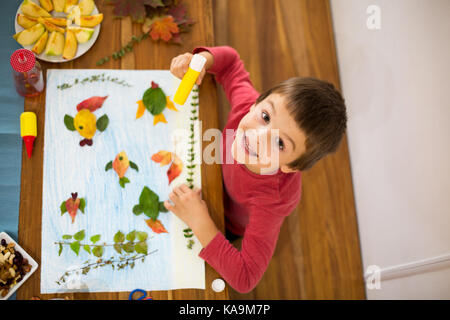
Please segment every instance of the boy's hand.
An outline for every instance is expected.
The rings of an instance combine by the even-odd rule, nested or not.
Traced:
[[[186,53],[173,58],[170,67],[170,72],[175,76],[180,79],[182,79],[188,69],[191,60],[194,55],[190,53]],[[213,58],[212,54],[207,51],[199,52],[200,55],[204,56],[207,60],[204,67],[200,73],[198,78],[196,82],[197,85],[200,85],[205,74],[208,69],[212,66],[213,62]]]
[[[186,184],[181,184],[173,189],[173,190],[169,195],[169,199],[173,202],[172,206],[168,200],[164,201],[164,205],[166,209],[171,211],[189,226],[197,237],[204,247],[212,240],[219,230],[217,228],[211,218],[205,201],[201,199],[201,190],[197,189],[191,190]]]

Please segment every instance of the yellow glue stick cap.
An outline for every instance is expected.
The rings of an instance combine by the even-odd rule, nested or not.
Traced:
[[[184,105],[189,95],[190,94],[195,83],[206,62],[206,58],[199,54],[194,54],[189,65],[188,70],[184,76],[174,96],[173,101],[179,105]]]
[[[33,112],[23,112],[20,117],[21,137],[28,136],[32,136],[36,137],[37,135],[37,121],[36,114]]]

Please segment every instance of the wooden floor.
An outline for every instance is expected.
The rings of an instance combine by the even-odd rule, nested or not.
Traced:
[[[258,286],[249,294],[240,294],[231,289],[229,298],[236,299],[365,299],[365,294],[359,241],[347,142],[346,137],[338,151],[322,160],[311,169],[303,174],[303,190],[301,202],[294,212],[286,219],[282,227],[276,250],[267,270]],[[230,45],[238,51],[256,89],[261,92],[290,77],[299,76],[310,76],[329,81],[340,89],[329,2],[324,0],[214,0],[214,15],[215,45]],[[219,116],[221,129],[225,124],[229,106],[221,87],[219,91]]]

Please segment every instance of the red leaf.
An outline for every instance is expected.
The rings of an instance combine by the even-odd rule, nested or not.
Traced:
[[[174,159],[168,171],[167,170],[167,174],[169,181],[169,186],[171,182],[180,175],[182,170],[182,166],[183,166],[181,161],[174,153],[173,155]]]
[[[145,221],[150,228],[151,228],[153,232],[160,234],[161,233],[168,233],[168,232],[163,225],[159,220],[147,219]]]
[[[108,96],[103,97],[95,96],[80,102],[77,106],[77,111],[79,111],[83,109],[87,109],[92,112],[93,112],[98,109],[101,108],[104,102],[107,98]]]

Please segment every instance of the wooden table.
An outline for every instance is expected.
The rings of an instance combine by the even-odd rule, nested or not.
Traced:
[[[38,97],[25,99],[24,111],[35,111],[38,121],[38,135],[36,139],[32,158],[28,159],[24,147],[22,155],[21,185],[19,225],[19,243],[40,265],[41,247],[42,198],[44,129],[45,109],[45,92]],[[197,46],[214,46],[212,7],[211,0],[185,0],[188,7],[189,16],[196,22],[189,33],[182,33],[183,44],[179,45],[154,42],[149,38],[136,45],[133,51],[120,60],[111,60],[102,66],[103,69],[169,69],[172,58],[180,54],[191,51]],[[104,1],[96,1],[97,7],[104,15],[99,36],[93,47],[85,54],[74,61],[57,64],[41,62],[44,72],[50,68],[73,69],[97,69],[96,62],[100,59],[127,44],[133,34],[138,35],[142,34],[141,25],[132,23],[130,18],[121,19],[113,19],[112,6],[104,4]],[[220,165],[207,165],[202,162],[202,192],[211,214],[218,228],[224,231],[224,224],[222,194],[222,177]],[[56,297],[68,297],[72,299],[128,299],[129,292],[90,293],[40,294],[40,268],[17,290],[17,299],[29,299],[33,296],[38,296],[42,299],[48,299]],[[156,300],[173,299],[228,299],[228,289],[216,294],[211,288],[211,281],[221,276],[206,263],[206,290],[190,289],[163,291],[151,291],[150,295]],[[216,92],[216,85],[211,75],[207,75],[204,79],[200,88],[200,102],[201,106],[199,115],[202,122],[202,131],[211,128],[219,128],[218,121],[218,108]]]

